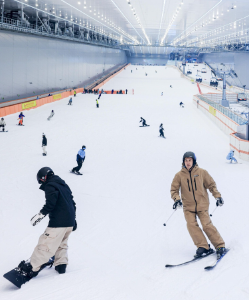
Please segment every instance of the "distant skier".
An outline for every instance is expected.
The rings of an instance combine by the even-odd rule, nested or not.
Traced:
[[[172,85],[170,85],[170,88],[172,88]]]
[[[47,146],[47,139],[44,133],[42,135],[42,142],[43,154],[41,155],[46,156],[47,154],[46,148]]]
[[[162,91],[161,96],[163,96],[163,92]]]
[[[184,108],[184,103],[182,102],[180,102],[179,106],[180,104],[180,107]]]
[[[231,150],[228,154],[226,158],[228,161],[229,159],[231,164],[234,160],[235,163],[237,163],[237,161],[234,156],[234,150]]]
[[[164,130],[162,122],[159,127],[159,129],[160,137],[161,137],[165,138],[164,134]]]
[[[101,91],[98,97],[98,101],[101,97],[102,93]]]
[[[132,69],[131,72],[132,74]]]
[[[76,97],[76,90],[74,90],[74,97]]]
[[[19,114],[18,121],[19,119],[19,124],[17,125],[23,126],[23,117],[25,117],[22,112]]]
[[[97,98],[96,101],[96,107],[99,108],[99,103]]]
[[[147,76],[147,73],[145,73],[145,76]]]
[[[70,97],[68,104],[68,105],[72,105],[72,97]]]
[[[213,252],[197,222],[197,215],[202,225],[203,230],[215,248],[218,258],[224,253],[226,252],[225,243],[217,230],[212,223],[209,214],[209,199],[207,189],[210,191],[216,200],[216,206],[222,206],[224,202],[216,186],[216,183],[206,170],[199,168],[196,162],[196,155],[192,152],[186,152],[183,157],[182,166],[181,171],[176,174],[171,185],[171,196],[174,201],[173,209],[181,208],[183,205],[183,209],[189,233],[194,243],[197,246],[196,257]],[[181,195],[180,197],[179,190],[181,190]]]
[[[114,90],[112,88],[111,94],[114,94]]]
[[[3,133],[5,130],[6,122],[5,124],[4,118],[1,118],[0,123],[0,128],[4,128],[2,129]]]
[[[157,71],[154,72],[157,73]]]
[[[46,119],[49,120],[54,116],[54,111],[52,109],[50,116]]]
[[[145,127],[146,126],[150,126],[146,124],[146,120],[141,117],[139,122],[142,122],[142,126]]]
[[[125,89],[127,95],[128,91],[126,88],[126,91]]]
[[[83,174],[78,171],[80,170],[85,159],[85,152],[86,146],[82,146],[82,149],[79,150],[77,155],[76,159],[78,166],[74,168],[73,168],[71,172],[77,174],[77,175],[81,175]]]

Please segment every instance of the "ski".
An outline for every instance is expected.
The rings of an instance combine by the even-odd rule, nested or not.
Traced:
[[[213,264],[204,268],[206,270],[210,270],[214,269],[224,256],[228,253],[230,249],[226,249],[226,250],[220,258],[216,260]]]
[[[170,265],[170,264],[165,265],[166,268],[170,268],[175,267],[186,265],[193,262],[200,260],[216,252],[212,249],[210,249],[210,251],[206,254],[199,257],[193,257],[195,258],[191,260],[186,262],[174,265]]]

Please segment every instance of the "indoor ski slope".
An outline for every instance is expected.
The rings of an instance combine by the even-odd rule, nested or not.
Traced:
[[[25,112],[24,127],[17,127],[17,114],[5,118],[9,132],[0,134],[1,153],[0,160],[1,171],[0,216],[1,263],[0,270],[2,274],[17,266],[22,260],[30,257],[39,237],[44,231],[48,223],[47,217],[33,228],[29,221],[44,205],[44,194],[40,189],[35,177],[40,167],[49,166],[71,187],[77,206],[77,231],[72,233],[69,239],[69,263],[66,275],[60,275],[53,269],[46,269],[19,290],[1,276],[0,281],[0,300],[48,300],[52,299],[117,300],[221,300],[248,299],[249,295],[248,180],[249,164],[242,160],[242,164],[232,165],[227,163],[226,156],[229,151],[229,138],[192,104],[192,95],[199,93],[196,85],[180,77],[180,73],[175,68],[130,66],[105,85],[103,89],[135,89],[135,95],[101,95],[99,110],[95,106],[96,96],[79,94],[73,100],[73,107],[68,106],[66,99]],[[165,228],[163,224],[172,213],[173,202],[170,197],[170,186],[175,173],[181,169],[182,157],[185,151],[195,151],[199,166],[207,170],[215,180],[225,202],[224,206],[216,210],[212,219],[231,251],[213,271],[204,271],[204,267],[212,263],[215,257],[209,257],[190,265],[169,270],[164,267],[166,263],[180,263],[192,258],[196,249],[188,233],[182,210],[177,210]],[[76,164],[76,153],[82,146],[86,144],[86,159],[82,167],[83,177],[68,173]],[[47,157],[43,157],[41,145],[43,131],[48,138]],[[158,138],[160,122],[164,124],[166,139]],[[150,127],[139,128],[140,117],[145,118]],[[210,197],[210,212],[215,208],[215,199]],[[55,115],[50,122],[46,120],[53,108]],[[180,100],[184,102],[185,108],[179,107]]]

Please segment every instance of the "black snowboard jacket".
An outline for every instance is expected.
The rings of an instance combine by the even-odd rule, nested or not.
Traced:
[[[76,222],[76,205],[73,199],[72,193],[68,185],[58,176],[54,175],[47,179],[45,183],[41,185],[40,189],[45,192],[46,203],[43,207],[40,212],[44,215],[49,214],[49,222],[48,227],[56,227],[54,228],[63,227],[74,227]]]
[[[42,141],[42,146],[47,146],[47,139],[44,135]]]

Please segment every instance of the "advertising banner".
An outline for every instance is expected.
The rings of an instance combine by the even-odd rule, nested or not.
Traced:
[[[29,101],[31,102],[22,103],[22,110],[28,109],[34,107],[36,107],[37,103],[36,105],[36,101]]]
[[[56,100],[61,99],[62,95],[61,97],[61,94],[55,94],[57,95],[53,95],[53,99]]]
[[[211,106],[209,106],[209,111],[212,115],[216,116],[216,109]]]

